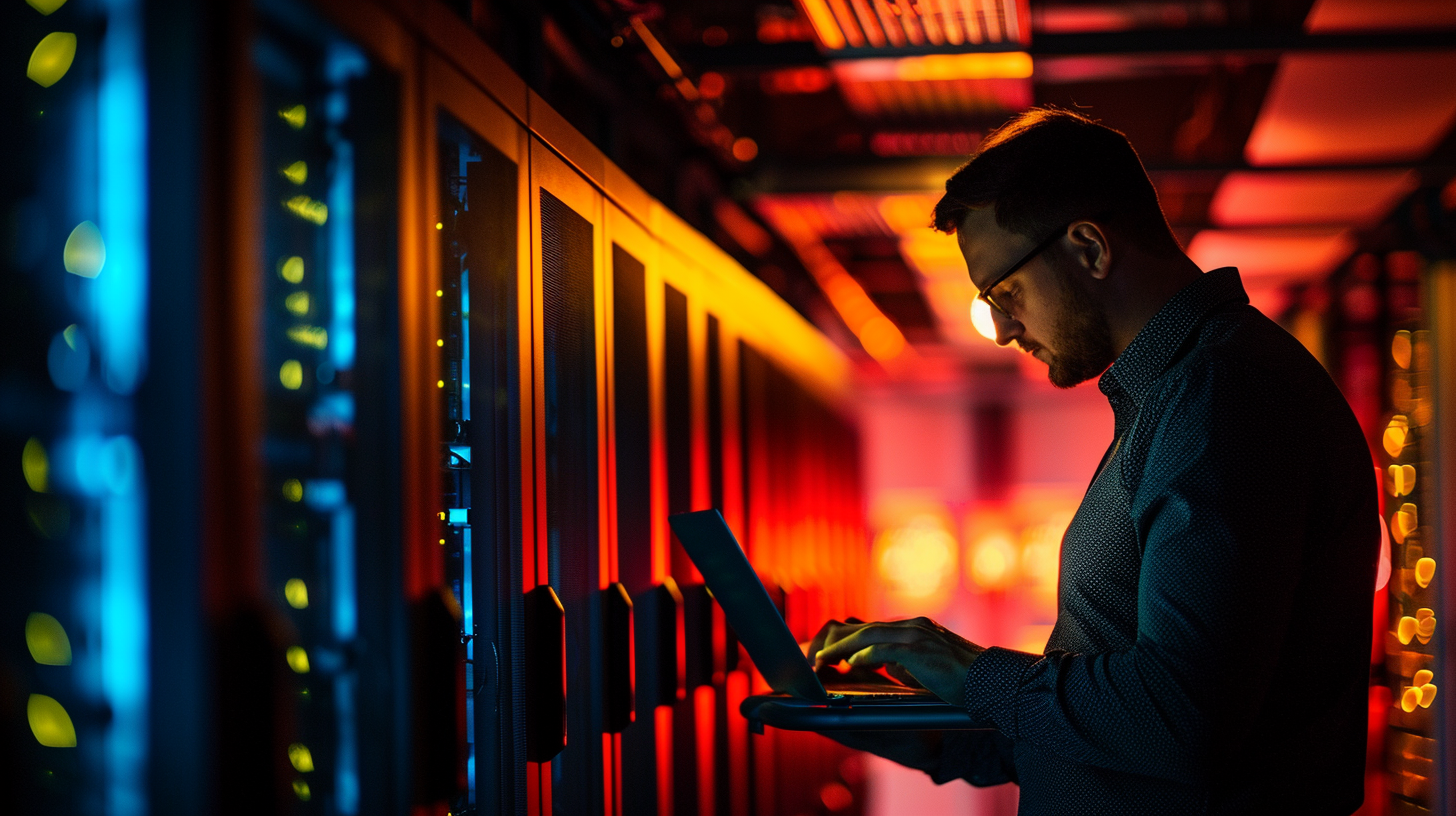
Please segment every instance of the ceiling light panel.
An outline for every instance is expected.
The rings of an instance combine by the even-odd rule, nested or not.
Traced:
[[[1256,172],[1232,172],[1223,178],[1210,206],[1211,221],[1221,227],[1339,225],[1363,227],[1379,221],[1403,198],[1416,188],[1419,179],[1410,170],[1387,170],[1325,171],[1260,173]]]
[[[1371,163],[1418,160],[1428,154],[1456,120],[1456,53],[1437,51],[1287,55],[1283,58],[1244,150],[1246,158],[1254,166]]]
[[[972,46],[1030,42],[1028,0],[798,0],[798,4],[811,25],[821,46],[830,50],[846,48],[898,48],[932,46]]]

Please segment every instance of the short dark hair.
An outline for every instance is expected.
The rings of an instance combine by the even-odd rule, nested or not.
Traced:
[[[940,232],[955,233],[971,210],[994,205],[997,224],[1004,229],[1037,239],[1077,217],[1099,220],[1143,246],[1156,251],[1177,247],[1142,163],[1125,135],[1075,112],[1053,108],[1033,108],[1014,117],[985,137],[975,154],[946,181],[946,193],[935,206],[933,225]]]

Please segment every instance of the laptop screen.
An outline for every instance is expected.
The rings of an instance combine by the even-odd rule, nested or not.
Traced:
[[[727,621],[773,691],[816,701],[828,700],[828,696],[730,529],[717,510],[704,510],[670,516],[669,523],[721,608]]]

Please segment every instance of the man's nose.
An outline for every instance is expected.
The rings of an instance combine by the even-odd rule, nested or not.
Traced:
[[[1025,330],[1021,322],[1004,314],[996,309],[991,309],[996,336],[995,341],[998,346],[1006,346],[1021,336]]]

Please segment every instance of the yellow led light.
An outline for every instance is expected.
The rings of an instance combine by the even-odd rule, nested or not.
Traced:
[[[310,801],[311,797],[311,791],[307,782],[303,780],[295,780],[292,784],[292,789],[299,800],[304,801]]]
[[[285,598],[291,607],[302,610],[308,607],[309,601],[307,585],[302,579],[294,578],[287,581],[284,588]]]
[[[297,390],[301,387],[303,380],[302,364],[298,361],[290,359],[284,362],[280,368],[279,377],[281,383],[287,390]]]
[[[446,539],[442,538],[438,540],[438,544],[442,546],[446,544]]]
[[[299,502],[303,497],[303,486],[299,479],[288,479],[282,484],[281,491],[283,497],[290,502]]]
[[[294,162],[286,167],[281,169],[280,172],[287,180],[296,185],[301,185],[306,182],[308,175],[308,170],[306,162],[300,160]]]
[[[300,317],[305,316],[309,313],[311,306],[311,299],[308,292],[300,291],[289,294],[285,299],[285,308],[291,313]]]
[[[42,665],[64,666],[72,664],[72,651],[68,636],[64,628],[57,619],[50,615],[38,612],[29,614],[25,626],[25,634],[27,646],[34,661]]]
[[[443,347],[444,343],[444,339],[437,339],[437,347]]]
[[[65,4],[66,0],[26,0],[27,4],[42,14],[48,16]]]
[[[1392,537],[1396,543],[1404,543],[1405,539],[1418,528],[1418,508],[1412,503],[1406,502],[1391,516],[1390,528]]]
[[[103,269],[106,259],[105,244],[98,227],[92,221],[83,221],[71,231],[63,248],[63,266],[69,273],[88,278],[96,278]]]
[[[1419,704],[1421,694],[1419,689],[1412,687],[1407,687],[1402,693],[1400,700],[1400,706],[1403,711],[1407,713],[1413,712]]]
[[[1426,685],[1430,683],[1434,676],[1433,671],[1424,669],[1416,672],[1412,679],[1412,684],[1417,687]]]
[[[1424,557],[1418,560],[1414,570],[1417,583],[1421,588],[1425,588],[1429,586],[1435,575],[1436,564],[1433,558]]]
[[[1397,627],[1397,638],[1402,645],[1409,644],[1415,636],[1418,622],[1415,618],[1408,616],[1402,616],[1398,622]]]
[[[42,443],[37,439],[33,437],[28,439],[22,451],[22,472],[29,487],[35,492],[44,493],[48,491],[48,456]]]
[[[1433,684],[1428,683],[1420,686],[1420,694],[1419,705],[1423,708],[1429,708],[1434,701],[1437,691],[1437,686]]]
[[[1384,431],[1382,438],[1382,447],[1392,459],[1398,457],[1406,444],[1408,432],[1407,428],[1398,426],[1393,423]]]
[[[1418,619],[1416,630],[1416,638],[1423,644],[1427,643],[1433,637],[1436,626],[1436,617],[1428,617],[1423,619]]]
[[[439,520],[443,521],[447,519],[447,511],[439,511],[437,515]]]
[[[290,762],[297,771],[304,773],[312,772],[314,768],[310,750],[303,743],[292,743],[288,749],[288,754]]]
[[[43,87],[50,87],[64,77],[71,67],[75,57],[77,46],[76,34],[65,32],[53,32],[42,39],[33,50],[28,63],[26,76]]]
[[[442,230],[443,226],[442,222],[437,222],[435,226],[436,230]]]
[[[437,298],[438,297],[442,297],[443,295],[443,291],[441,290],[436,290],[435,294]]]
[[[443,380],[439,380],[438,382],[437,380],[437,388],[443,389],[445,384]]]
[[[305,268],[303,259],[298,256],[291,256],[283,261],[279,268],[279,275],[286,281],[293,284],[298,284],[303,281],[305,273]]]
[[[301,345],[318,350],[323,350],[327,345],[328,340],[326,328],[304,325],[289,328],[286,333],[289,339]]]
[[[77,743],[75,728],[67,712],[59,702],[49,696],[38,694],[30,694],[27,706],[27,718],[33,734],[40,744],[47,747],[75,747]]]
[[[295,215],[304,220],[317,225],[323,225],[328,220],[328,206],[322,202],[305,195],[297,195],[284,201],[284,206]]]
[[[1409,331],[1403,330],[1396,332],[1392,342],[1392,357],[1395,363],[1402,369],[1409,369],[1411,361],[1412,353],[1411,335]]]
[[[310,663],[306,650],[299,646],[292,646],[287,649],[286,654],[286,660],[290,668],[296,673],[301,674],[307,674],[310,670]]]
[[[307,119],[307,113],[304,105],[300,104],[284,109],[278,112],[279,117],[285,121],[290,127],[296,130],[302,129],[306,125]]]

